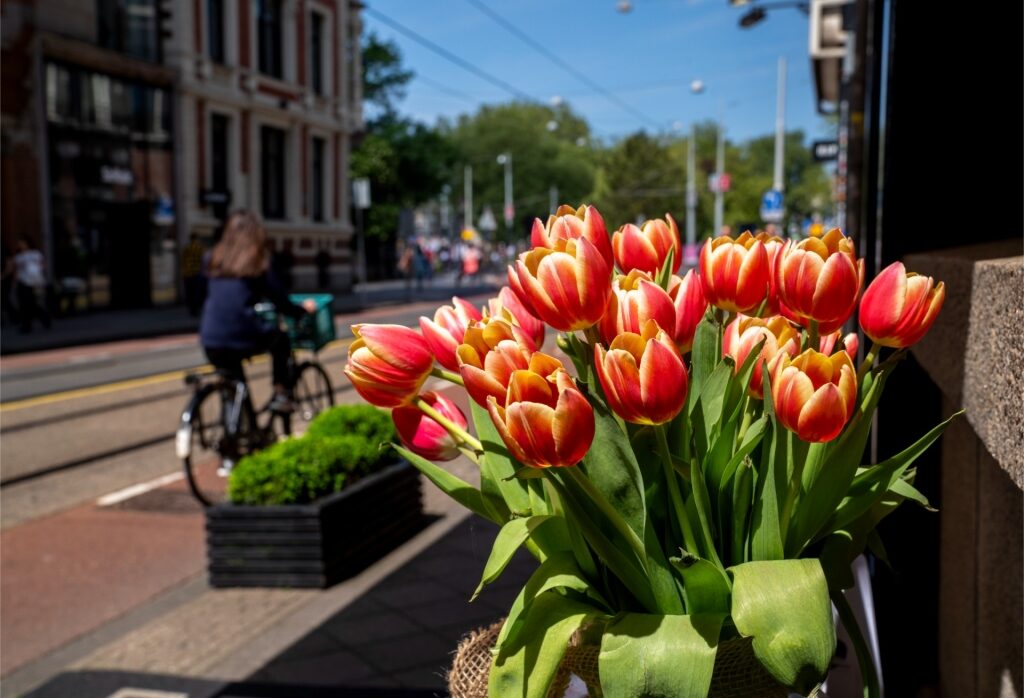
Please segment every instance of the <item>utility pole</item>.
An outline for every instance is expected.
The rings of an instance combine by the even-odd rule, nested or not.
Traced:
[[[777,96],[776,131],[774,161],[774,174],[773,189],[780,192],[784,191],[784,154],[785,120],[786,66],[786,60],[784,56],[779,56],[778,63]]]
[[[498,156],[497,160],[498,164],[504,165],[504,219],[506,227],[507,240],[512,240],[512,225],[515,217],[513,198],[513,182],[512,159],[511,153],[507,152]]]
[[[558,207],[559,190],[557,185],[551,185],[549,192],[549,215],[554,215]]]
[[[473,170],[471,165],[465,165],[464,170],[464,200],[463,223],[463,229],[474,227],[473,208]]]
[[[686,208],[686,249],[693,250],[696,244],[696,223],[695,216],[697,200],[695,177],[696,122],[691,125],[691,133],[688,146],[687,163]]]
[[[721,185],[725,167],[724,162],[724,107],[720,101],[717,134],[716,167],[716,182],[714,204],[714,228],[711,236],[716,236],[720,234],[724,221],[724,193]]]

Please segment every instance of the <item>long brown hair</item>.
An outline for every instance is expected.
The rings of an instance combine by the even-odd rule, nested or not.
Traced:
[[[259,217],[251,212],[243,210],[232,213],[225,225],[222,239],[213,247],[209,267],[209,275],[215,277],[257,277],[265,273],[269,265],[268,242],[266,232]]]

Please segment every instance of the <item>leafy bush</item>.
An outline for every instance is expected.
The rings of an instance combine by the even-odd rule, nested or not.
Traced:
[[[361,404],[359,405],[341,405],[322,412],[308,425],[307,434],[312,437],[353,435],[360,435],[374,445],[392,442],[395,438],[394,426],[389,413],[369,405]]]
[[[394,432],[388,413],[368,406],[341,406],[323,413],[311,423],[305,436],[281,441],[262,451],[243,458],[232,470],[228,485],[229,499],[236,504],[271,505],[306,503],[336,491],[392,461],[393,453],[381,443],[392,441]]]

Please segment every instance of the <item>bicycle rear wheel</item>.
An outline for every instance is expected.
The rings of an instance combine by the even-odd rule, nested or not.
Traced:
[[[235,401],[235,383],[207,384],[197,392],[183,412],[176,439],[177,454],[183,461],[187,482],[194,496],[206,507],[227,501],[227,486],[230,471],[242,454],[239,434],[247,434],[253,424],[251,408],[243,404],[236,429],[229,426],[228,409]]]
[[[298,427],[304,428],[316,415],[334,405],[334,390],[328,375],[320,363],[313,361],[305,361],[296,368],[296,379],[293,393],[296,409],[292,416],[292,428]]]

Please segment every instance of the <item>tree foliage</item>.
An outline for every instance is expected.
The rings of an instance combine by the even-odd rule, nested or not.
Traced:
[[[375,33],[371,32],[364,39],[362,47],[362,64],[363,100],[377,109],[374,119],[390,120],[395,118],[397,113],[397,103],[404,99],[406,86],[415,75],[412,71],[403,68],[401,53],[398,47],[394,42],[379,39]]]

